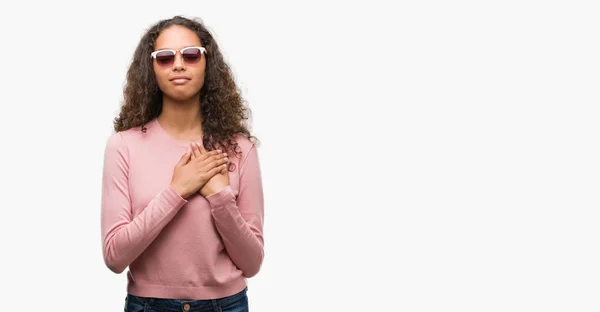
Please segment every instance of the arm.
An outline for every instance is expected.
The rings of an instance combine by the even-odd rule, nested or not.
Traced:
[[[263,223],[264,215],[264,205],[262,184],[258,156],[254,143],[246,157],[240,164],[240,186],[237,202],[230,185],[220,191],[206,197],[210,204],[217,229],[222,237],[225,247],[232,260],[242,271],[245,277],[252,277],[258,273],[264,257]]]
[[[131,200],[128,187],[129,155],[127,147],[120,133],[118,133],[109,138],[105,147],[102,187],[101,212],[101,228],[103,244],[103,255],[106,266],[112,271],[119,274],[145,250],[158,235],[164,227],[187,201],[180,196],[170,186],[166,186],[156,197],[151,200],[146,208],[136,217],[132,219]]]

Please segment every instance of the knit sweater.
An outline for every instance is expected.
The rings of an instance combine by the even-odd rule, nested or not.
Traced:
[[[264,254],[263,228],[264,204],[260,168],[256,146],[248,138],[241,136],[234,137],[241,150],[241,158],[234,157],[229,151],[229,160],[235,164],[235,170],[229,172],[229,186],[207,197],[197,194],[184,199],[170,187],[174,167],[189,146],[189,142],[180,141],[170,136],[155,118],[145,126],[147,131],[141,131],[140,127],[118,132],[108,137],[104,154],[101,209],[101,231],[104,262],[111,271],[120,274],[128,267],[127,278],[127,292],[135,296],[189,300],[216,299],[234,294],[244,289],[247,284],[246,279],[257,274],[262,264]]]

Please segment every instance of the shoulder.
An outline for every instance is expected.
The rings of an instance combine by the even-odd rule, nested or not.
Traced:
[[[254,151],[256,148],[256,144],[250,140],[250,139],[243,135],[239,134],[238,134],[234,136],[234,139],[238,145],[240,150],[242,154],[242,158],[245,158],[249,153]]]
[[[238,134],[234,136],[234,139],[240,148],[242,148],[243,151],[249,150],[251,148],[255,145],[250,139],[243,135],[239,134]]]
[[[143,132],[141,131],[141,127],[137,127],[129,129],[112,133],[108,138],[106,144],[107,148],[125,148],[129,145],[136,142],[136,141],[141,139]]]
[[[130,152],[132,145],[134,146],[141,136],[141,127],[126,130],[114,132],[108,137],[105,144],[104,159],[106,165],[109,166],[111,165],[128,166],[130,160],[131,154]]]
[[[257,149],[258,147],[257,143],[253,141],[247,137],[243,135],[235,135],[235,140],[238,144],[238,149],[241,153],[239,160],[240,162],[240,169],[249,166],[253,167],[257,165],[259,161],[258,158],[259,158]]]
[[[142,138],[142,134],[141,127],[137,127],[126,130],[114,132],[107,138],[105,148],[105,153],[108,157],[109,154],[117,154],[123,156],[129,155],[129,148]]]
[[[126,143],[123,138],[122,132],[116,132],[109,136],[106,142],[104,154],[105,162],[118,160],[119,161],[126,161],[128,157],[127,158],[128,152],[128,148]]]

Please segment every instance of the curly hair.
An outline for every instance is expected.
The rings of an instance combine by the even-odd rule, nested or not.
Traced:
[[[126,81],[123,93],[124,97],[119,116],[114,119],[114,130],[118,132],[133,128],[140,127],[141,131],[145,131],[145,124],[159,116],[162,110],[162,92],[159,88],[156,79],[150,54],[155,48],[156,39],[163,30],[175,25],[186,27],[196,33],[202,45],[207,50],[205,76],[204,84],[199,93],[201,105],[200,110],[202,118],[203,140],[204,147],[209,151],[219,148],[231,155],[241,158],[241,151],[235,139],[235,135],[243,135],[255,144],[259,141],[255,136],[251,135],[246,120],[250,118],[251,111],[245,104],[240,91],[235,82],[230,67],[224,60],[217,43],[211,34],[198,18],[190,19],[180,16],[162,20],[150,27],[142,37],[134,53],[132,62],[127,72]]]

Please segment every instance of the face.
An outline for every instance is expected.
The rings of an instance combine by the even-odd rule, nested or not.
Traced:
[[[194,48],[182,50],[182,49],[192,47],[202,47],[200,40],[196,34],[188,28],[180,26],[171,26],[161,32],[156,41],[155,46],[155,52],[161,50],[172,50],[176,51],[175,56],[166,51],[157,53],[155,58],[152,59],[155,74],[158,85],[163,93],[163,96],[171,98],[177,101],[185,101],[197,95],[204,83],[206,63],[206,54]]]

